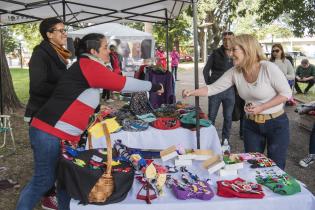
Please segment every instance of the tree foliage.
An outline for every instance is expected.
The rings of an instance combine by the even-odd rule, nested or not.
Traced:
[[[305,34],[314,35],[315,33],[315,0],[264,0],[259,3],[259,7],[257,11],[259,15],[258,22],[267,24],[272,22],[282,17],[286,18],[289,24],[293,29],[293,33],[297,36],[301,36]]]
[[[11,28],[5,27],[1,28],[1,30],[2,35],[4,44],[4,51],[6,54],[14,52],[14,50],[18,48],[18,43],[16,39],[14,37],[14,33]]]
[[[269,38],[286,37],[290,37],[293,35],[290,26],[289,28],[285,21],[275,21],[271,24],[259,24],[257,21],[260,15],[256,12],[259,6],[259,1],[251,0],[243,0],[239,5],[237,11],[238,16],[234,20],[232,30],[234,32],[237,34],[245,33],[254,35],[258,40]]]
[[[186,14],[188,13],[184,12],[183,13],[179,15],[177,19],[169,21],[169,50],[171,50],[175,45],[177,49],[179,49],[179,45],[183,45],[190,39],[192,34],[191,31],[192,31],[191,24],[191,18]],[[166,27],[165,23],[161,23],[157,24],[153,24],[153,35],[155,39],[157,44],[160,45],[165,46],[166,42]]]
[[[31,23],[19,24],[11,26],[12,29],[17,36],[22,35],[25,42],[27,48],[31,50],[37,45],[39,44],[42,39],[40,34],[39,31],[39,23],[38,22],[34,23]]]

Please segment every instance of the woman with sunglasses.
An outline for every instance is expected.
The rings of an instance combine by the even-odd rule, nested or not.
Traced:
[[[67,35],[64,23],[60,20],[56,18],[49,18],[41,21],[39,28],[43,40],[39,45],[34,48],[29,64],[30,89],[29,90],[30,96],[27,104],[26,111],[24,116],[26,121],[30,123],[33,117],[48,100],[51,96],[60,78],[67,70],[68,59],[70,58],[71,54],[65,47],[67,39]],[[42,200],[42,207],[46,209],[57,209],[55,194],[55,187],[53,186],[44,196]],[[28,186],[24,189],[28,189]]]
[[[257,152],[264,153],[265,147],[267,147],[267,154],[281,169],[285,168],[286,157],[289,141],[289,121],[283,109],[283,104],[292,96],[292,92],[284,75],[275,64],[265,60],[261,47],[257,40],[251,35],[243,34],[237,36],[231,40],[232,44],[233,55],[232,55],[234,66],[230,69],[214,83],[195,90],[183,90],[182,94],[184,98],[191,96],[210,96],[221,92],[235,85],[240,97],[245,100],[246,104],[244,108],[246,115],[243,123],[244,141],[245,152]]]
[[[32,210],[42,195],[52,186],[56,179],[56,170],[61,148],[61,139],[66,140],[74,144],[78,143],[81,135],[87,127],[89,118],[94,112],[100,101],[100,88],[114,91],[127,92],[154,91],[161,95],[164,91],[162,85],[136,79],[119,75],[113,72],[106,67],[106,63],[110,62],[108,44],[104,35],[93,33],[85,36],[76,43],[75,48],[76,55],[78,59],[65,73],[60,80],[51,97],[48,101],[33,118],[30,128],[30,137],[34,151],[35,173],[30,184],[22,191],[18,204],[18,210]],[[57,190],[58,205],[58,209],[65,210],[69,210],[70,197],[62,190]]]
[[[272,49],[270,61],[276,64],[284,74],[287,79],[288,80],[291,87],[293,86],[293,84],[295,76],[294,69],[291,63],[285,56],[284,51],[282,45],[277,43],[272,46]]]

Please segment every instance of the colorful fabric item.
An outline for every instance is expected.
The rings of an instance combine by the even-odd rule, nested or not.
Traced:
[[[192,199],[209,200],[213,198],[214,197],[214,193],[208,183],[203,181],[199,181],[191,183],[189,181],[181,182],[173,178],[167,177],[166,184],[167,186],[171,188],[176,198],[182,200]]]
[[[138,93],[133,93],[131,97],[130,104],[130,110],[136,115],[141,115],[151,113],[153,113],[153,110],[151,106],[146,92],[136,92]]]
[[[196,112],[194,111],[189,113],[188,113],[184,115],[183,114],[180,120],[180,121],[182,124],[186,124],[195,126],[196,124]],[[200,119],[200,126],[207,127],[209,127],[211,125],[211,121],[204,119]]]
[[[301,192],[301,188],[298,182],[292,177],[285,173],[280,174],[271,170],[267,172],[257,172],[258,174],[256,177],[257,182],[267,187],[274,192],[281,195],[292,195]]]
[[[124,119],[122,123],[123,125],[123,130],[133,132],[143,131],[147,129],[148,129],[149,125],[149,123],[147,122],[145,122],[141,120],[135,120],[125,119],[125,121]]]
[[[141,121],[147,122],[149,123],[154,121],[156,120],[156,116],[152,113],[147,113],[149,114],[140,115],[136,115],[138,119],[143,120]]]
[[[269,158],[265,157],[262,158],[254,159],[247,160],[248,163],[252,164],[251,167],[252,168],[260,168],[269,167],[276,166],[275,162]]]
[[[248,198],[253,198],[260,199],[264,197],[265,195],[262,190],[262,189],[261,185],[250,182],[248,182],[240,178],[237,178],[233,180],[227,180],[217,181],[218,188],[217,193],[217,195],[224,197],[229,197]]]
[[[174,118],[158,118],[157,120],[152,123],[152,126],[158,129],[167,130],[175,129],[179,127],[180,127],[180,121],[178,119]]]

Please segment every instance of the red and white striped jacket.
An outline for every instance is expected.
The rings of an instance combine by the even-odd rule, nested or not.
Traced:
[[[100,89],[103,89],[126,92],[151,91],[156,91],[160,89],[160,85],[152,85],[152,82],[138,80],[130,77],[125,77],[112,72],[102,63],[93,57],[89,56],[82,57],[70,67],[60,80],[52,96],[48,101],[35,116],[32,121],[31,126],[35,127],[45,132],[62,139],[75,142],[79,141],[80,136],[87,127],[89,118],[99,104],[100,98]]]

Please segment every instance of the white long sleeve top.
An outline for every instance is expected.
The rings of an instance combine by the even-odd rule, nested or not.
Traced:
[[[280,69],[284,74],[286,76],[287,80],[293,80],[295,77],[294,69],[290,61],[287,59],[281,60],[283,59],[276,59],[274,62]]]
[[[234,66],[230,69],[213,84],[207,85],[208,89],[208,96],[214,95],[223,91],[234,85],[235,85],[241,98],[245,100],[247,104],[250,102],[254,104],[259,105],[265,103],[269,101],[277,95],[281,95],[287,97],[288,99],[292,97],[292,92],[290,88],[286,78],[278,66],[271,62],[267,61],[260,61],[260,69],[257,80],[253,83],[249,83],[246,81],[242,72],[238,72]],[[278,105],[270,108],[263,111],[261,114],[270,114],[275,113],[283,109],[283,103]]]

